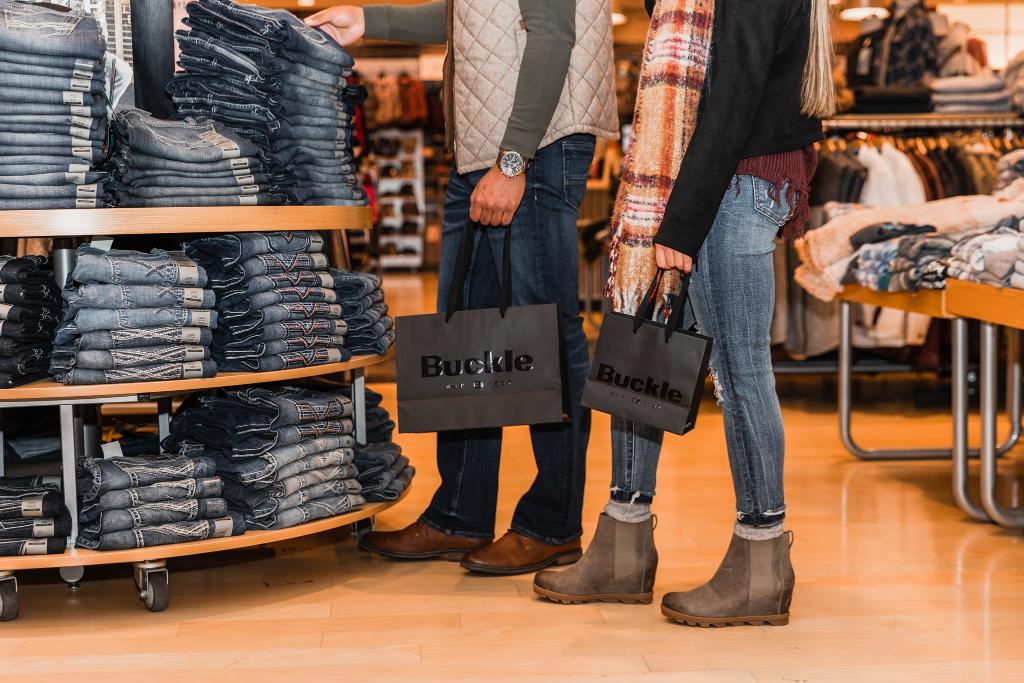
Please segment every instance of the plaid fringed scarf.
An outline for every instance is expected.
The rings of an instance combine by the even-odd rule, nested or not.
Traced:
[[[645,44],[633,125],[633,139],[626,156],[611,225],[613,233],[610,258],[610,274],[606,289],[615,310],[632,314],[655,274],[654,239],[663,219],[665,207],[696,124],[700,99],[708,69],[711,49],[715,0],[658,0],[654,9]],[[678,277],[665,277],[662,294],[673,291],[678,283]]]

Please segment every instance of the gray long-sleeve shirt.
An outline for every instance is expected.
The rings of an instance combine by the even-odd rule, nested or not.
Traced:
[[[534,157],[552,119],[567,78],[572,50],[576,39],[575,14],[575,0],[518,0],[527,35],[513,106],[500,149],[517,151],[529,159]],[[451,37],[446,35],[446,9],[448,0],[435,0],[427,3],[407,6],[373,5],[365,7],[366,37],[414,43],[437,44],[447,43],[451,51]]]

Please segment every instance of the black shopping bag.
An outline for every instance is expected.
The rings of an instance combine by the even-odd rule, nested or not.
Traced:
[[[398,427],[400,432],[432,432],[445,430],[559,422],[565,420],[565,385],[559,313],[555,304],[511,306],[511,229],[505,233],[500,308],[461,311],[473,242],[474,225],[466,224],[445,313],[398,317],[396,352],[398,403]]]
[[[677,329],[680,316],[688,299],[690,275],[683,276],[681,291],[667,324],[650,321],[664,273],[660,268],[634,316],[613,312],[605,316],[581,402],[585,406],[677,434],[683,434],[693,429],[696,422],[712,347],[712,338],[692,332]]]

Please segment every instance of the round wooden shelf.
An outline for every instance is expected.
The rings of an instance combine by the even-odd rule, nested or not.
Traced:
[[[247,531],[244,535],[137,549],[113,551],[99,551],[71,548],[61,554],[8,557],[0,557],[0,571],[13,572],[23,570],[117,564],[164,560],[179,557],[226,551],[273,543],[306,536],[337,528],[376,516],[404,499],[411,488],[411,483],[396,501],[368,504],[356,511],[299,525],[285,529],[265,531]]]
[[[958,317],[974,319],[1016,329],[1024,329],[1024,291],[1008,287],[1001,287],[966,281],[952,279],[947,281],[945,293],[947,305],[950,311]]]
[[[364,230],[372,228],[372,209],[368,207],[295,206],[257,206],[253,207],[191,207],[130,209],[124,208],[94,209],[28,210],[0,211],[0,237],[67,237],[100,235],[169,234],[312,230]]]
[[[382,355],[368,355],[354,356],[349,362],[328,364],[270,372],[223,372],[212,378],[111,384],[77,385],[66,386],[51,379],[45,379],[10,389],[0,389],[0,409],[7,403],[37,401],[51,401],[97,399],[131,396],[156,396],[251,384],[269,383],[337,373],[368,367],[382,362],[393,357],[393,348]]]

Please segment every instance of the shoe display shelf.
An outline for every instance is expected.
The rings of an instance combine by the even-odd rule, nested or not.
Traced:
[[[166,559],[238,549],[292,539],[350,525],[357,529],[372,528],[374,516],[400,501],[368,504],[359,510],[281,530],[249,531],[240,536],[121,551],[92,551],[73,547],[78,527],[76,464],[83,457],[102,457],[97,405],[108,403],[135,403],[156,400],[159,436],[162,440],[169,432],[173,396],[196,392],[335,374],[346,374],[352,383],[353,417],[357,442],[366,443],[365,368],[387,361],[393,354],[355,356],[346,362],[271,372],[223,372],[211,378],[115,384],[65,386],[48,378],[10,389],[0,389],[0,409],[59,406],[63,497],[73,519],[67,550],[61,554],[0,557],[0,622],[16,618],[20,609],[15,571],[56,568],[70,588],[77,588],[87,566],[131,563],[137,592],[146,608],[153,612],[165,610],[170,600]],[[372,228],[372,213],[369,207],[274,206],[262,207],[0,211],[0,237],[33,237],[54,238],[53,262],[56,281],[62,285],[74,267],[75,251],[69,237],[91,237],[95,239],[121,235],[216,233],[311,230],[340,232]],[[0,429],[0,477],[3,473],[3,433]]]
[[[424,266],[426,214],[424,151],[424,131],[384,128],[370,134],[376,154],[378,219],[377,226],[379,261],[382,269],[418,269]]]

